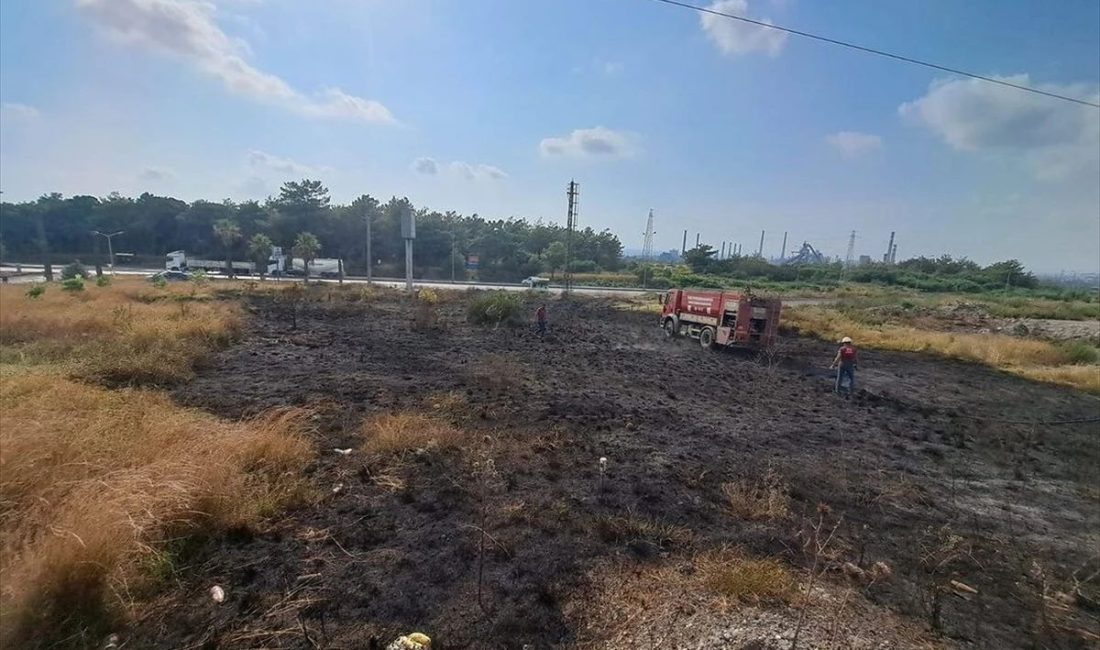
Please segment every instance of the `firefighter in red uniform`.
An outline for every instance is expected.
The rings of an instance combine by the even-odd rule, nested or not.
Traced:
[[[857,365],[857,351],[852,343],[852,339],[846,336],[841,339],[841,345],[829,369],[837,368],[837,374],[835,386],[835,392],[840,393],[846,377],[848,381],[847,393],[850,395],[854,393],[854,371]]]

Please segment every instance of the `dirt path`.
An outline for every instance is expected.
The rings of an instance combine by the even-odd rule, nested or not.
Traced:
[[[611,567],[658,567],[729,545],[806,567],[798,534],[819,503],[827,503],[839,524],[836,564],[886,562],[894,575],[866,590],[867,607],[888,609],[912,629],[926,630],[936,606],[945,641],[985,648],[1088,647],[1087,635],[1100,631],[1094,613],[1039,607],[1043,584],[1052,600],[1100,547],[1098,424],[1088,423],[1045,427],[1001,422],[1075,419],[1100,416],[1100,401],[1079,393],[1033,383],[977,366],[903,354],[865,351],[858,379],[865,391],[848,401],[831,394],[829,344],[789,339],[774,365],[663,340],[651,316],[619,312],[598,300],[550,304],[553,333],[541,341],[525,330],[484,330],[466,325],[461,304],[444,304],[440,330],[426,334],[411,329],[411,309],[400,299],[386,298],[365,304],[311,303],[293,333],[268,303],[256,302],[249,336],[175,394],[177,400],[229,417],[243,417],[276,405],[307,405],[317,409],[319,459],[310,476],[327,496],[320,504],[285,515],[264,533],[219,540],[199,551],[179,588],[163,598],[134,631],[136,647],[275,648],[372,648],[414,628],[429,633],[443,648],[540,648],[593,642],[591,621],[603,618],[594,575]],[[356,429],[365,416],[402,410],[433,411],[471,432],[463,449],[410,453],[396,463],[330,451],[362,444]],[[769,468],[785,478],[794,504],[791,519],[767,525],[736,520],[723,509],[722,482],[761,476]],[[704,645],[705,638],[729,638],[730,619],[711,618],[672,647],[773,647],[766,645]],[[618,536],[606,523],[625,519],[655,523],[681,533]],[[638,619],[635,637],[617,628],[618,647],[645,647],[645,620]],[[952,579],[977,589],[965,599],[936,589]],[[217,607],[204,594],[211,583],[226,585],[230,599]],[[478,480],[474,465],[492,458],[494,472]],[[606,475],[599,474],[599,458],[608,458]]]

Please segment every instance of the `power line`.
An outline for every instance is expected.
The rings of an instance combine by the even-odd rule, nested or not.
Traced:
[[[776,25],[675,0],[653,0],[653,1],[739,21],[757,26],[811,39],[908,63],[938,70],[1061,100],[1100,109],[1100,103],[1095,103],[1085,100],[1038,89],[929,62],[815,34]]]

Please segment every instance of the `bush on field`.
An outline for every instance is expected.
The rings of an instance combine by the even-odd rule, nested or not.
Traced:
[[[520,321],[522,309],[522,303],[517,295],[501,291],[483,294],[476,297],[471,301],[467,314],[468,321],[475,324],[508,325],[514,325]]]
[[[1091,364],[1100,363],[1100,348],[1085,342],[1078,341],[1067,343],[1063,345],[1068,362],[1076,364]]]
[[[63,280],[60,287],[65,291],[70,292],[79,292],[84,290],[84,282],[82,278],[78,277],[70,277],[70,278]]]
[[[96,286],[102,288],[106,287],[110,285],[110,276],[99,276],[96,280]]]
[[[45,293],[46,289],[46,284],[36,284],[28,289],[25,293],[26,297],[32,299],[36,299],[40,297]]]
[[[88,275],[87,271],[83,265],[78,262],[73,262],[64,267],[61,273],[62,280],[67,280],[77,278],[87,279]]]

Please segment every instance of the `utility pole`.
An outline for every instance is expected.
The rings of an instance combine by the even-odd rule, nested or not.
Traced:
[[[686,244],[688,235],[688,231],[689,230],[685,229],[683,235],[683,240],[681,254],[682,255],[687,252],[686,251]]]
[[[762,254],[765,234],[765,230],[762,230],[757,255],[757,257],[763,257]]]
[[[643,288],[647,288],[648,274],[650,269],[653,252],[652,249],[653,245],[654,227],[654,215],[651,208],[649,211],[643,243],[643,250],[642,254],[643,260]]]
[[[845,261],[845,269],[850,270],[853,264],[854,251],[856,236],[856,232],[854,229],[850,234]]]
[[[894,246],[895,231],[890,232],[890,238],[888,244],[886,252],[883,257],[883,262],[887,264],[893,264],[892,253]]]
[[[719,257],[719,260],[725,259],[726,246],[726,242],[722,240],[721,245]]]
[[[109,261],[108,265],[110,273],[113,277],[114,273],[114,257],[112,240],[115,236],[123,234],[126,231],[118,231],[111,233],[103,233],[93,229],[92,233],[97,236],[102,236],[107,240],[109,255]]]
[[[372,236],[371,232],[372,220],[372,212],[368,206],[365,217],[366,223],[366,251],[367,279],[368,285],[372,285],[372,270],[373,266],[372,253]]]
[[[451,234],[450,232],[452,242],[451,249],[451,268],[452,272],[451,277],[452,284],[456,282],[455,255],[455,234],[452,228]]]
[[[572,280],[571,262],[572,260],[572,245],[573,235],[577,214],[577,202],[579,194],[578,184],[572,179],[567,186],[567,228],[566,257],[564,277],[565,285],[565,293],[568,294],[571,288]]]
[[[695,243],[695,247],[698,248],[700,244],[700,233],[697,233]]]
[[[401,222],[401,233],[405,243],[406,288],[407,291],[411,292],[413,287],[412,281],[413,271],[413,242],[416,236],[415,227],[415,215],[410,206],[407,205],[403,208]]]
[[[783,237],[783,241],[781,249],[780,262],[782,262],[785,258],[786,246],[788,234],[785,230]]]

